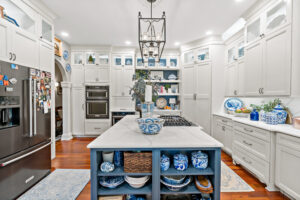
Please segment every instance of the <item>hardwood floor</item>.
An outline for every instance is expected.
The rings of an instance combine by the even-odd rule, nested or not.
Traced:
[[[56,158],[52,162],[52,170],[57,168],[78,169],[90,169],[90,164],[89,149],[86,148],[87,144],[91,142],[95,138],[76,138],[70,141],[61,141],[57,142],[56,147]],[[255,192],[241,193],[221,193],[221,200],[277,200],[288,200],[288,198],[283,195],[279,192],[269,192],[265,189],[265,185],[261,183],[249,173],[239,166],[232,165],[232,160],[230,156],[222,152],[222,161],[225,163],[241,177],[255,190]],[[77,200],[90,200],[90,183],[89,183],[80,194]]]

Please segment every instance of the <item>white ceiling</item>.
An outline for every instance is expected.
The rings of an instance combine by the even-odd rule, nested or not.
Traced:
[[[74,45],[106,45],[125,46],[125,41],[131,41],[132,45],[136,46],[138,38],[138,12],[141,11],[143,16],[150,16],[150,11],[146,0],[40,0],[47,6],[57,15],[55,22],[55,30],[57,35],[61,36],[61,31],[69,32],[69,37],[61,37],[68,43]],[[205,36],[206,31],[211,30],[215,34],[221,34],[230,26],[249,8],[258,0],[240,0],[240,3],[235,0],[158,0],[157,4],[154,9],[153,16],[160,17],[163,11],[166,11],[167,23],[167,47],[173,48],[175,42],[185,43]]]

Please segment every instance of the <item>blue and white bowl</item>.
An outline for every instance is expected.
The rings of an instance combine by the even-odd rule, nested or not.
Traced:
[[[208,156],[207,154],[200,151],[196,151],[198,152],[193,152],[192,154],[192,158],[191,158],[193,166],[198,169],[206,169],[208,165]]]
[[[161,156],[160,167],[161,165],[161,171],[167,171],[169,169],[170,165],[170,161],[169,157],[164,154]]]
[[[142,132],[143,133],[147,135],[154,135],[159,133],[162,128],[164,123],[164,119],[156,118],[139,118],[137,120],[139,127]]]
[[[105,173],[111,172],[115,169],[114,164],[109,162],[103,162],[100,167],[100,170],[103,172],[107,172]]]
[[[276,113],[271,112],[267,112],[265,115],[265,122],[268,124],[273,125],[277,125],[278,123],[278,118]]]
[[[164,181],[169,184],[173,185],[177,185],[182,184],[186,177],[185,175],[177,175],[175,176],[162,176]]]
[[[161,183],[166,186],[169,190],[173,191],[177,191],[175,192],[179,191],[185,187],[191,182],[192,178],[190,175],[188,178],[186,178],[182,184],[170,184],[161,179]]]
[[[123,176],[103,176],[99,178],[99,182],[101,186],[111,189],[113,189],[124,183],[124,181],[125,181]]]
[[[182,154],[175,154],[173,158],[173,160],[174,166],[176,170],[183,171],[187,169],[188,167],[188,157],[186,155]]]

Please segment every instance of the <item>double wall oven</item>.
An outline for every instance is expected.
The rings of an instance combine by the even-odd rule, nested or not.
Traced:
[[[86,118],[89,119],[108,119],[109,117],[109,86],[86,86]]]

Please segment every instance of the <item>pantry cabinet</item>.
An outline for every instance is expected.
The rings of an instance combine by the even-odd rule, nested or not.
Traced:
[[[53,45],[49,45],[49,44],[42,41],[39,41],[39,64],[40,70],[46,71],[48,72],[52,72],[54,63],[54,49]]]
[[[72,131],[73,135],[77,136],[81,136],[84,135],[85,131],[85,88],[83,87],[74,87],[73,85],[72,90]]]
[[[295,199],[300,199],[300,184],[299,186],[300,175],[299,171],[300,165],[300,138],[278,133],[277,135],[276,156],[276,171],[275,180],[276,186],[280,188],[284,192],[288,194]]]

